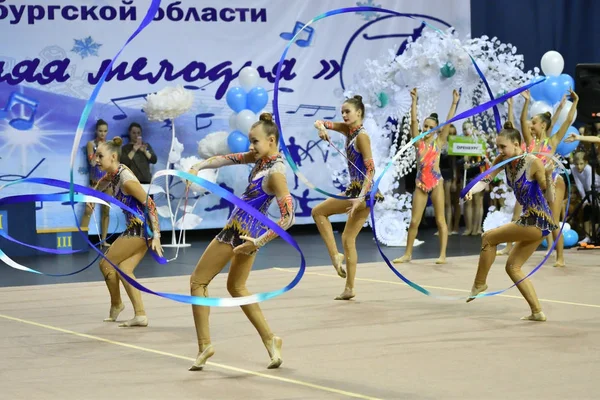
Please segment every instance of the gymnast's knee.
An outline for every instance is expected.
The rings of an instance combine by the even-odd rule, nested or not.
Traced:
[[[447,224],[445,219],[445,215],[440,215],[442,216],[436,216],[435,220],[437,225],[438,229],[446,228],[447,230]]]
[[[343,233],[342,236],[342,244],[345,250],[355,246],[356,240],[356,236],[345,233]]]
[[[200,279],[195,278],[193,274],[190,279],[190,290],[192,295],[197,296],[208,297],[208,286],[210,282],[211,281],[204,281]]]
[[[104,259],[100,262],[99,267],[105,279],[105,280],[109,280],[116,279],[117,275],[116,271],[112,266],[107,260]]]
[[[494,236],[492,232],[493,231],[487,231],[482,234],[482,250],[487,250],[488,248],[497,246],[498,243],[494,240]]]
[[[521,270],[521,265],[510,261],[509,260],[506,264],[505,269],[506,273],[510,276],[514,276],[513,275]]]
[[[320,207],[317,206],[311,210],[311,215],[313,219],[320,217],[325,215],[321,212]]]
[[[242,297],[248,295],[249,295],[249,293],[245,285],[242,285],[228,282],[227,285],[227,289],[231,296],[234,297]]]

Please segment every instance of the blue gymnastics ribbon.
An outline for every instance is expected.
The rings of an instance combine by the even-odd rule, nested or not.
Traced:
[[[140,291],[168,299],[188,304],[207,306],[227,307],[238,306],[260,302],[282,295],[296,286],[303,277],[306,267],[305,258],[299,246],[292,236],[263,214],[225,189],[209,181],[181,171],[169,170],[163,170],[156,173],[153,178],[170,175],[188,180],[229,201],[271,229],[299,252],[301,259],[301,265],[296,275],[290,283],[283,288],[273,291],[235,298],[209,298],[154,291],[146,287],[127,275],[101,253],[96,258],[92,263],[77,271],[66,274],[47,274],[21,265],[17,263],[0,250],[0,260],[13,268],[33,273],[59,277],[73,275],[87,269],[101,256],[106,259],[125,280]],[[143,220],[145,217],[125,204],[103,192],[75,184],[72,188],[81,194],[77,194],[73,197],[76,201],[95,202],[103,204],[113,204]],[[14,196],[0,199],[0,204],[13,204],[18,202],[49,201],[64,201],[67,194],[32,194],[34,195]],[[6,186],[24,183],[35,183],[60,188],[70,187],[70,182],[44,178],[26,178],[19,181],[12,182]],[[72,250],[63,251],[38,247],[19,242],[0,231],[9,240],[43,251],[54,254],[67,254],[77,252]],[[165,259],[152,252],[152,254],[159,263],[166,263]]]
[[[394,16],[416,19],[415,16],[422,16],[417,14],[411,14],[401,13],[391,10],[375,7],[362,6],[358,7],[341,8],[328,11],[313,18],[309,21],[298,31],[294,35],[288,42],[282,54],[277,67],[274,83],[273,114],[280,133],[281,138],[280,143],[282,151],[287,161],[295,175],[308,187],[326,196],[343,200],[354,198],[332,193],[318,187],[310,182],[299,169],[292,157],[287,146],[286,146],[279,114],[279,85],[281,77],[281,71],[288,51],[292,45],[303,31],[315,22],[325,18],[340,14],[359,12],[379,12],[393,15]],[[356,198],[366,197],[367,195],[355,197]]]
[[[25,202],[30,202],[43,201],[47,202],[60,201],[65,201],[69,198],[67,193],[62,193],[58,194],[21,195],[5,197],[0,199],[0,205],[13,204]],[[99,255],[90,263],[84,267],[73,272],[62,274],[55,274],[42,272],[25,266],[15,261],[0,249],[0,261],[15,269],[36,274],[57,277],[63,277],[77,274],[87,269],[97,261],[100,256]],[[74,254],[83,250],[61,250],[45,248],[22,242],[10,236],[5,230],[0,230],[0,236],[14,243],[44,252],[56,254]],[[74,199],[79,202],[95,202],[107,205],[104,201],[95,199],[93,196],[81,195],[77,194]],[[24,183],[20,180],[3,186],[0,190],[4,187],[19,183]]]
[[[121,276],[125,280],[134,287],[141,291],[171,300],[193,305],[225,307],[238,306],[260,302],[279,296],[290,290],[299,283],[304,273],[306,266],[304,255],[295,241],[290,235],[267,217],[237,197],[221,187],[203,179],[180,171],[167,170],[157,172],[154,177],[169,175],[177,176],[189,180],[226,199],[271,229],[289,243],[300,253],[301,259],[300,269],[294,279],[282,289],[239,298],[214,298],[190,296],[173,293],[157,292],[147,288],[126,274],[108,259],[100,250],[96,249],[78,224],[78,230],[92,247],[99,255],[96,259],[102,257],[110,263]],[[105,202],[114,204],[138,217],[146,224],[146,218],[114,198],[96,190],[74,184],[73,179],[74,161],[84,128],[95,100],[114,62],[124,49],[152,20],[157,11],[160,4],[160,0],[153,0],[143,21],[121,49],[117,53],[102,75],[90,98],[86,103],[77,130],[71,157],[70,182],[43,178],[28,178],[12,183],[37,183],[49,186],[65,188],[69,189],[68,198],[75,215],[75,202],[87,201],[100,202],[94,198],[99,198]],[[30,201],[65,201],[65,194],[55,194],[53,195],[35,195],[7,198],[5,202]],[[9,258],[0,249],[0,259],[14,268],[34,273],[41,274],[41,272],[20,265]],[[56,254],[62,253],[54,249],[37,248],[41,250]],[[155,258],[161,263],[167,262],[164,258],[152,253]],[[89,267],[89,265],[83,269],[75,272],[76,274]],[[75,195],[75,191],[85,195]]]
[[[500,117],[497,108],[498,104],[518,94],[543,81],[530,83],[495,100],[488,83],[473,57],[467,52],[478,74],[484,83],[491,100],[470,110],[464,112],[429,131],[423,132],[401,148],[389,162],[379,176],[369,194],[370,204],[375,204],[374,198],[381,180],[385,174],[398,158],[404,154],[408,148],[427,135],[453,122],[473,116],[493,107],[497,130],[501,131]],[[374,7],[354,7],[352,8],[343,8],[329,11],[314,18],[302,27],[287,44],[279,62],[274,83],[274,94],[273,109],[276,123],[283,139],[283,131],[279,117],[278,90],[282,67],[288,50],[302,31],[314,22],[327,17],[348,12],[367,11],[379,12],[416,19],[411,14],[403,14],[390,10]],[[379,251],[389,268],[401,279],[410,286],[424,294],[441,298],[450,298],[447,296],[434,295],[423,287],[411,281],[399,272],[390,262],[381,249],[376,234],[376,227],[373,207],[371,214],[371,219],[374,237]],[[315,186],[300,172],[298,167],[293,160],[282,138],[282,150],[294,173],[309,187],[329,197],[341,199],[348,199],[348,197],[333,194]],[[427,25],[440,32],[437,28],[423,21]]]

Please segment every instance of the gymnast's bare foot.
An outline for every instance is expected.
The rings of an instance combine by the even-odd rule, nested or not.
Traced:
[[[439,257],[435,262],[435,264],[445,264],[447,263],[446,258],[444,255],[443,257]]]
[[[412,257],[412,255],[408,254],[406,254],[402,256],[402,257],[394,259],[393,262],[394,263],[406,263],[411,261]]]
[[[352,288],[348,288],[346,287],[344,291],[340,295],[335,298],[335,300],[349,300],[355,297],[355,294],[353,289]]]
[[[282,339],[274,335],[270,341],[264,342],[266,348],[269,354],[271,360],[267,367],[269,369],[275,369],[279,367],[282,363],[282,357],[281,353],[282,345]]]
[[[520,319],[522,320],[535,321],[539,322],[543,322],[547,320],[545,314],[541,311],[537,313],[532,313],[531,315],[522,317]]]
[[[135,316],[134,318],[127,321],[121,324],[119,324],[119,327],[146,327],[148,324],[148,320],[147,316],[143,315],[144,316]]]
[[[346,278],[346,272],[342,266],[342,264],[344,260],[344,255],[340,253],[339,253],[334,257],[333,264],[333,265],[339,276],[343,278]]]
[[[208,344],[203,348],[201,348],[199,353],[194,363],[189,369],[189,371],[199,371],[203,369],[208,359],[214,355],[215,351],[212,344]]]
[[[554,264],[553,266],[556,267],[565,267],[565,264],[564,259],[562,260],[557,260]]]
[[[124,309],[125,307],[123,303],[121,303],[121,304],[117,306],[113,306],[111,305],[109,313],[109,317],[104,319],[103,321],[106,322],[115,322],[119,315]]]
[[[480,286],[476,286],[478,285],[474,284],[471,290],[470,296],[466,301],[467,303],[472,301],[475,300],[475,296],[485,291],[488,287],[487,283]]]

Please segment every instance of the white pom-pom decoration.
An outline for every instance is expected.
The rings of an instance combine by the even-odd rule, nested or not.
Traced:
[[[483,223],[483,231],[485,232],[511,222],[512,218],[512,212],[508,213],[502,210],[499,210],[488,213]]]
[[[191,167],[202,160],[194,156],[190,156],[192,157],[181,158],[179,162],[175,165],[175,169],[187,172],[191,169]],[[217,169],[205,169],[198,172],[197,176],[210,182],[215,183],[217,179],[219,170]],[[203,194],[208,192],[207,190],[200,186],[196,184],[191,184],[190,189],[193,193],[198,194]]]
[[[153,94],[147,94],[146,103],[142,108],[150,121],[157,121],[172,120],[190,110],[193,104],[194,98],[192,92],[180,85],[175,87],[165,87],[158,92]]]
[[[198,142],[198,153],[202,159],[206,159],[218,155],[225,155],[230,153],[229,147],[227,141],[229,133],[225,131],[217,131],[209,134],[204,138]]]
[[[184,149],[184,148],[183,144],[179,142],[177,138],[175,136],[173,143],[170,155],[169,156],[169,163],[173,163],[174,164],[178,162],[181,158],[181,155]]]

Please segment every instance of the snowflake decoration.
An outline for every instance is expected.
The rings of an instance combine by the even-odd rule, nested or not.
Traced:
[[[81,56],[82,60],[83,59],[89,56],[98,56],[98,49],[103,45],[96,43],[89,35],[87,38],[79,40],[75,39],[74,40],[75,43],[73,48],[71,51]]]
[[[355,13],[363,16],[363,20],[370,21],[371,19],[375,19],[379,17],[379,13],[372,11],[360,11]],[[373,0],[367,0],[367,2],[361,2],[359,1],[355,4],[360,7],[372,7],[381,8],[381,4],[375,4],[374,5]]]

